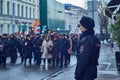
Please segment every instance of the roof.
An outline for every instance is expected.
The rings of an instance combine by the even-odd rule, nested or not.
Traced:
[[[107,5],[107,7],[105,11],[105,13],[108,17],[112,18],[112,15],[115,10],[120,3],[120,0],[111,0]]]

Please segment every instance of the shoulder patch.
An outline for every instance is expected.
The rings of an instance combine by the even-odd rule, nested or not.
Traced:
[[[80,48],[80,53],[83,53],[84,49],[84,45],[81,45]]]

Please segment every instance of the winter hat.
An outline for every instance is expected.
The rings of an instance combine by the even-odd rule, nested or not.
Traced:
[[[56,35],[54,35],[54,38],[58,38],[58,36]]]
[[[94,20],[93,19],[89,17],[83,16],[80,21],[80,24],[87,29],[93,29],[95,26]]]

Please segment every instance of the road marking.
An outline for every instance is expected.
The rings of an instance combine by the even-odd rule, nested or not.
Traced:
[[[117,76],[119,76],[119,73],[116,71],[108,71],[104,70],[106,71],[98,71],[98,74],[105,74],[109,75],[109,74]]]

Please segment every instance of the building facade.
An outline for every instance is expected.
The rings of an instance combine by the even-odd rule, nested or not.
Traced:
[[[94,19],[95,23],[95,33],[100,33],[100,27],[99,22],[99,18],[98,13],[99,15],[98,8],[98,1],[96,0],[90,0],[86,3],[88,3],[88,16]]]
[[[33,26],[32,25],[36,19],[39,19],[39,0],[0,0],[0,34],[4,33],[8,33],[10,34],[12,33],[21,31],[23,25],[26,25],[27,26],[27,30],[28,32],[28,28]]]
[[[86,16],[87,14],[87,10],[84,9],[80,7],[72,5],[73,4],[65,4],[65,28],[66,30],[70,30],[70,33],[75,33],[79,34],[80,32],[79,28],[78,27],[79,22],[82,16]]]
[[[65,29],[65,14],[64,10],[65,12],[64,6],[65,5],[61,3],[56,1],[57,0],[40,0],[40,15],[41,25],[43,28],[43,30],[46,25],[47,29],[55,30],[60,29],[61,30]]]

